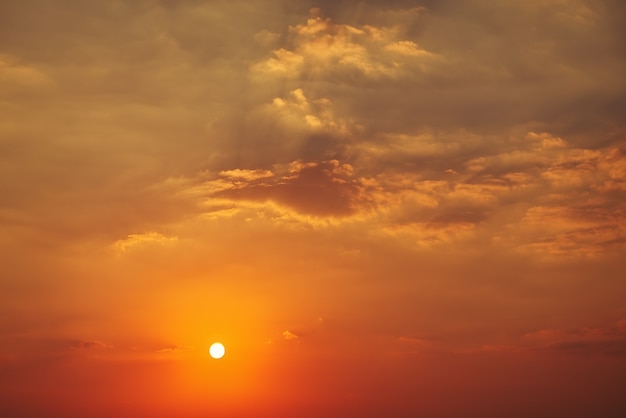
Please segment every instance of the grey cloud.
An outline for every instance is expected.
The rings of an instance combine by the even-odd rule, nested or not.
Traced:
[[[601,107],[608,106],[624,95],[623,71],[624,55],[618,44],[619,35],[613,27],[607,27],[603,22],[612,18],[613,9],[603,2],[570,2],[559,5],[546,2],[510,2],[498,3],[476,1],[472,2],[442,2],[416,19],[423,28],[412,36],[406,32],[407,39],[443,57],[444,61],[427,65],[427,73],[415,73],[400,86],[377,88],[375,92],[351,89],[340,86],[331,87],[353,99],[350,103],[362,117],[376,120],[380,129],[389,130],[384,122],[416,129],[425,126],[442,128],[463,127],[483,131],[504,128],[533,121],[551,127],[557,133],[564,132],[568,125],[590,121]],[[578,12],[589,14],[587,23],[576,22]],[[331,97],[327,86],[315,86]],[[614,126],[619,122],[616,114],[610,123]],[[578,135],[577,141],[590,141]]]
[[[270,182],[264,181],[245,184],[216,193],[214,197],[224,197],[236,200],[267,201],[272,200],[278,203],[294,208],[299,212],[319,216],[346,216],[356,212],[359,199],[359,193],[361,186],[357,180],[350,178],[350,173],[344,171],[337,161],[327,161],[319,163],[294,162],[294,167],[289,174]]]

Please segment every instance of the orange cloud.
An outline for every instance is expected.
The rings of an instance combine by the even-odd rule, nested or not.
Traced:
[[[297,335],[287,330],[286,330],[282,332],[282,334],[283,338],[288,341],[298,340],[300,337]]]
[[[375,80],[389,78],[407,77],[412,70],[422,71],[424,63],[437,59],[436,55],[421,48],[414,41],[398,39],[401,34],[401,27],[377,27],[370,25],[357,26],[335,23],[329,18],[322,17],[320,9],[311,9],[311,15],[305,23],[289,27],[289,32],[293,34],[291,50],[281,48],[273,51],[273,57],[258,63],[251,67],[252,75],[259,77],[284,77],[297,79],[306,74],[315,78],[338,77],[347,81],[360,77]]]

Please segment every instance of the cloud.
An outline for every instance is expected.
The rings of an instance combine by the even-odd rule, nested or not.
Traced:
[[[622,320],[610,326],[590,328],[591,327],[563,329],[544,329],[525,334],[523,338],[533,344],[532,348],[547,351],[566,352],[576,354],[590,355],[593,354],[616,355],[622,356],[626,354],[626,334]]]
[[[113,247],[117,252],[122,253],[138,246],[154,244],[164,245],[173,243],[177,241],[178,237],[174,236],[172,237],[168,237],[156,232],[147,232],[149,233],[137,234],[130,234],[127,238],[119,240],[113,243]]]
[[[276,178],[272,181],[241,183],[235,187],[217,192],[214,196],[220,198],[226,198],[234,200],[271,201],[296,209],[300,213],[317,216],[347,216],[355,212],[359,203],[362,184],[356,179],[352,178],[352,167],[348,164],[343,164],[336,160],[313,162],[293,161],[284,169],[281,176]]]
[[[559,343],[556,343],[545,348],[545,350],[551,351],[566,352],[576,354],[588,355],[597,354],[622,356],[626,356],[626,339],[622,340],[600,341],[571,341]]]
[[[225,170],[220,172],[219,176],[227,178],[234,182],[239,181],[252,181],[266,178],[271,177],[274,175],[271,171],[259,169],[255,170],[236,169],[232,170]]]
[[[306,22],[289,27],[291,38],[288,47],[274,50],[271,58],[257,63],[251,67],[252,76],[260,79],[265,78],[325,79],[332,78],[350,83],[368,80],[395,79],[412,75],[417,71],[421,71],[428,62],[436,58],[434,54],[422,49],[414,41],[401,39],[402,33],[401,27],[378,27],[369,25],[355,26],[333,22],[330,18],[323,17],[320,9],[311,9],[310,16]]]
[[[35,95],[49,93],[51,89],[55,89],[55,84],[51,77],[46,74],[43,70],[36,67],[18,63],[16,58],[0,54],[0,83],[5,95],[16,96],[26,93]]]
[[[83,341],[76,341],[71,343],[69,347],[72,350],[97,350],[108,349],[112,348],[112,346],[101,341],[95,340],[85,340]]]
[[[275,163],[269,168],[227,169],[217,173],[203,172],[201,176],[181,183],[184,187],[192,185],[187,194],[229,207],[254,203],[271,211],[274,204],[304,216],[342,218],[379,225],[380,230],[395,236],[412,236],[419,247],[429,247],[433,244],[454,244],[476,239],[507,246],[518,251],[549,256],[596,256],[619,250],[625,244],[622,196],[626,182],[622,147],[608,147],[591,150],[572,147],[564,139],[545,132],[531,132],[516,134],[492,150],[475,149],[474,138],[464,144],[461,135],[425,133],[413,135],[384,134],[385,143],[374,144],[364,141],[351,148],[352,153],[344,153],[345,161],[334,159],[293,160],[287,163]],[[304,117],[311,106],[301,90],[294,90],[291,106],[305,111],[298,116],[300,127],[307,123]],[[355,133],[346,133],[344,138],[349,138]]]
[[[282,332],[282,337],[287,341],[291,341],[298,340],[300,337],[297,335],[288,330],[286,330]]]
[[[192,348],[187,346],[173,345],[169,345],[155,350],[156,353],[173,353],[190,350]]]
[[[414,345],[421,345],[425,344],[429,341],[423,338],[410,336],[402,336],[397,338],[397,341],[402,343]]]

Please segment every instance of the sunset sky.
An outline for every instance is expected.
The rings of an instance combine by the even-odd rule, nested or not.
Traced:
[[[626,417],[626,3],[619,0],[211,0],[1,0],[0,13],[0,416],[10,418],[209,418],[377,418]],[[207,349],[214,340],[226,345],[226,357],[212,360]]]

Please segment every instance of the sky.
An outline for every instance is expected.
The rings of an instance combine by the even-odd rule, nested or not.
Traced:
[[[0,415],[10,417],[301,418],[378,417],[622,417],[626,411],[626,166],[626,4],[618,0],[392,0],[384,1],[192,0],[3,0],[0,9]],[[207,348],[216,340],[227,347],[223,360],[210,359]]]

